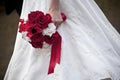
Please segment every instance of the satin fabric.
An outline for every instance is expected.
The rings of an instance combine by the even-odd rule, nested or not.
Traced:
[[[48,70],[50,57],[51,48],[52,47],[47,44],[45,44],[43,49],[34,49],[29,43],[22,39],[22,35],[18,32],[14,49],[13,55],[9,64],[4,80],[100,80],[106,78],[110,78],[113,80],[119,80],[120,78],[120,36],[116,29],[112,26],[103,13],[97,5],[94,0],[60,0],[60,10],[66,14],[67,18],[67,20],[59,26],[58,31],[62,37],[62,42],[61,59],[61,63],[56,65],[54,73],[49,75],[47,74]],[[30,11],[36,10],[40,10],[46,13],[48,12],[50,0],[24,0],[21,17],[19,18],[23,19],[27,19],[27,16]]]

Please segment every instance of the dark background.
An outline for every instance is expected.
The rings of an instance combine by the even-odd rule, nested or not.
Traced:
[[[3,78],[5,74],[10,58],[11,58],[14,47],[15,40],[17,31],[17,27],[19,18],[18,14],[17,14],[15,9],[10,15],[6,15],[4,4],[4,2],[2,1],[0,1],[0,80],[3,80]],[[120,32],[120,0],[96,0],[97,3],[100,7],[108,19],[116,29]]]

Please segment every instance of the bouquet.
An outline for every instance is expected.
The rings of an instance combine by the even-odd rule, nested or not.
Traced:
[[[33,11],[29,14],[28,15],[28,20],[26,21],[23,20],[25,19],[20,19],[20,23],[19,32],[23,34],[22,35],[23,39],[27,40],[34,48],[42,48],[43,46],[43,42],[45,42],[49,44],[53,44],[52,43],[53,40],[52,40],[55,35],[57,35],[58,31],[57,33],[56,28],[55,26],[51,26],[53,25],[51,16],[49,15],[51,14],[45,14],[41,11]],[[62,12],[61,15],[64,21],[66,20],[66,17]]]
[[[54,72],[54,70],[56,63],[60,64],[61,47],[61,42],[62,40],[60,35],[57,31],[55,26],[51,26],[55,24],[52,23],[52,16],[51,18],[50,14],[45,14],[41,11],[32,11],[32,12],[28,14],[28,20],[25,21],[24,19],[20,19],[19,31],[22,35],[22,38],[29,42],[34,48],[42,48],[44,44],[43,43],[45,42],[51,45],[52,45],[51,52],[51,56],[49,68],[48,73],[49,74]],[[61,13],[61,15],[64,22],[66,19],[66,17],[64,13]]]

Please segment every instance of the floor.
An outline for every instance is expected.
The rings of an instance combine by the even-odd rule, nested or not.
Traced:
[[[17,11],[13,11],[10,15],[6,15],[5,12],[5,10],[3,6],[3,3],[0,3],[0,80],[3,80],[3,78],[5,74],[7,67],[13,51],[14,47],[15,40],[16,36],[17,29],[19,17],[16,12]],[[120,0],[96,0],[96,1],[105,14],[109,20],[118,31],[120,32],[120,14],[119,16],[120,12]],[[104,79],[107,80],[111,80],[109,79]]]

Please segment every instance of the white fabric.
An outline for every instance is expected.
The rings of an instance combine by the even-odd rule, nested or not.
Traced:
[[[62,47],[61,64],[56,66],[55,71],[55,73],[48,75],[47,75],[49,63],[50,55],[50,50],[51,50],[50,46],[46,44],[43,49],[34,49],[29,43],[22,39],[22,35],[18,32],[15,46],[14,52],[8,67],[4,80],[98,80],[106,78],[110,78],[113,80],[120,80],[120,36],[119,34],[113,27],[106,18],[102,12],[93,0],[60,0],[60,10],[66,14],[67,16],[67,20],[59,26],[58,30],[62,37]],[[49,6],[49,1],[51,0],[24,0],[23,8],[22,11],[21,18],[26,19],[27,19],[27,14],[34,10],[39,10],[43,11],[47,13]]]

